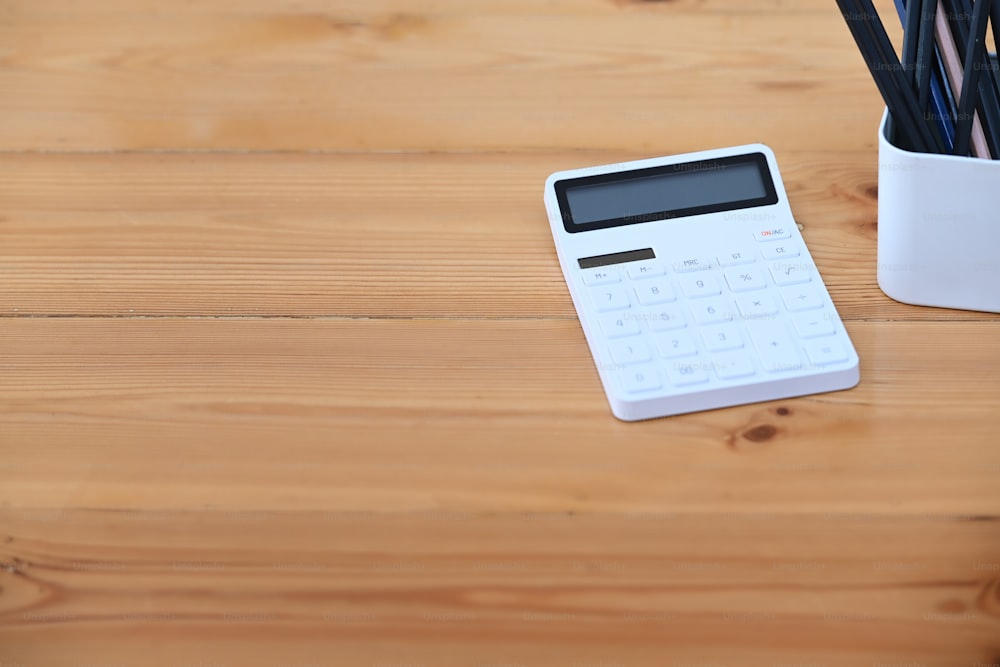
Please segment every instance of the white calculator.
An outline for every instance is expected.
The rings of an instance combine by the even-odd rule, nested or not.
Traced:
[[[794,221],[772,150],[759,144],[559,172],[547,178],[544,199],[562,270],[614,416],[630,421],[850,388],[859,382],[859,358]]]

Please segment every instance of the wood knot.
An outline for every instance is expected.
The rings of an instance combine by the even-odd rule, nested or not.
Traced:
[[[947,600],[941,603],[937,606],[938,610],[944,613],[955,614],[962,614],[966,609],[966,604],[961,600],[956,598]]]
[[[772,425],[768,424],[763,424],[747,430],[742,433],[742,437],[748,441],[756,443],[765,442],[773,438],[777,434],[778,429]]]
[[[995,579],[987,582],[977,598],[977,606],[979,610],[992,616],[1000,616],[1000,579]]]
[[[780,416],[787,416],[791,414],[791,410],[789,408],[785,407],[778,407],[776,410],[776,414]]]

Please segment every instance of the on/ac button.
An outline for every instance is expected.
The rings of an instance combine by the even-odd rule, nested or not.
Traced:
[[[785,239],[790,238],[790,230],[786,227],[771,227],[769,228],[761,229],[754,232],[754,237],[758,242]]]

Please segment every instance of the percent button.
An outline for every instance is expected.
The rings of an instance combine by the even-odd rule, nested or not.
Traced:
[[[744,292],[764,288],[767,284],[767,280],[764,274],[760,271],[754,268],[741,267],[727,270],[725,274],[726,281],[730,289],[734,292]]]

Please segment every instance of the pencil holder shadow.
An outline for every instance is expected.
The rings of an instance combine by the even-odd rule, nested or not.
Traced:
[[[888,133],[888,115],[886,111],[879,130],[878,255],[878,284],[884,293],[895,300],[908,304],[992,312],[1000,312],[1000,161],[905,151],[894,145]]]

